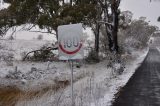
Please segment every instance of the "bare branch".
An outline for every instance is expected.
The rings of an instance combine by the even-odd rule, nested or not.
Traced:
[[[47,51],[56,50],[58,49],[58,47],[52,48],[54,47],[49,47],[44,50],[40,49],[41,50],[36,50],[28,52],[23,59],[23,61],[25,61],[29,54],[34,53],[40,51],[44,51],[49,50]]]
[[[108,22],[102,21],[98,21],[98,23],[107,24],[113,26],[113,24]]]
[[[27,27],[28,24],[27,24],[23,25],[23,27],[19,30],[17,31],[25,31],[23,30],[28,31],[30,30],[37,25],[34,24],[31,24],[31,25]]]
[[[56,33],[48,32],[38,31],[34,31],[30,30],[29,32],[37,32],[44,33],[48,33],[52,34],[57,35]]]
[[[13,36],[13,35],[16,31],[16,27],[17,26],[13,27],[13,33],[12,31],[11,36]]]
[[[100,4],[103,8],[105,6],[101,0],[97,0]]]

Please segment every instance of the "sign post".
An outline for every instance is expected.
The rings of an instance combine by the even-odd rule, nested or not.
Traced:
[[[74,106],[74,100],[73,87],[73,61],[71,61],[71,96],[72,102],[72,106]]]
[[[83,59],[84,55],[83,48],[83,37],[82,24],[69,24],[71,25],[67,25],[59,26],[58,29],[58,44],[59,56],[59,60],[66,60],[70,62],[71,68],[71,92],[72,106],[74,106],[74,100],[73,79],[73,64],[74,60],[81,59]]]

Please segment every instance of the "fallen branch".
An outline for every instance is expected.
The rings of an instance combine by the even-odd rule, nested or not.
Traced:
[[[58,48],[59,47],[51,48],[53,47],[49,47],[45,49],[36,50],[28,52],[23,59],[23,61],[25,61],[29,54],[41,51],[48,51],[48,52],[52,50],[57,50]]]

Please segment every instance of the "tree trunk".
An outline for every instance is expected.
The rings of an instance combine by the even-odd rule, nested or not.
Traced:
[[[114,24],[112,32],[113,40],[114,44],[113,48],[114,46],[114,50],[117,54],[118,50],[118,47],[119,49],[118,44],[118,39],[117,35],[118,31],[118,12],[116,11],[114,11],[113,16],[114,19],[112,20],[114,20],[113,23]]]
[[[70,4],[72,7],[73,0],[70,0]]]
[[[99,36],[100,24],[97,23],[96,26],[95,39],[95,48],[96,54],[98,57],[99,49]]]
[[[58,40],[58,29],[55,30],[56,34],[57,42]]]
[[[113,41],[113,49],[117,54],[118,50],[118,47],[119,49],[118,44],[118,39],[117,35],[118,31],[119,20],[118,15],[119,17],[119,12],[118,8],[119,4],[117,0],[117,2],[114,0],[113,0],[111,6],[112,15],[113,27],[112,31]]]
[[[111,53],[113,50],[113,42],[112,29],[112,25],[110,25],[106,23],[105,23],[106,35],[107,33],[108,41],[108,46]],[[104,13],[104,21],[107,22],[111,23],[110,22],[110,19],[111,21],[108,11],[108,5],[106,0],[105,0]]]
[[[113,49],[113,40],[111,32],[110,34],[111,30],[110,26],[107,25],[109,24],[105,24],[106,31],[108,39],[108,43],[109,49],[112,53]]]

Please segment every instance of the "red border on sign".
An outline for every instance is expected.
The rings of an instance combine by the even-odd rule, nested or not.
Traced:
[[[61,44],[60,42],[59,45],[59,46],[62,51],[67,54],[71,55],[76,53],[81,49],[82,45],[82,43],[80,43],[79,47],[77,47],[79,48],[73,51],[69,51],[65,50]]]

